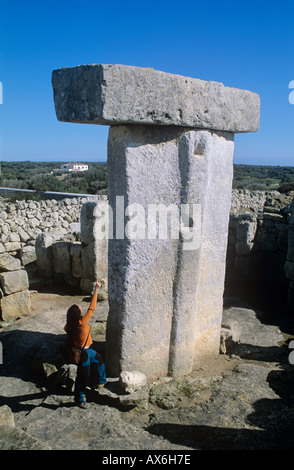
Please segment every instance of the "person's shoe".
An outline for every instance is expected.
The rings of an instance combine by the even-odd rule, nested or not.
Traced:
[[[78,404],[79,407],[83,409],[86,409],[87,407],[86,403],[84,402],[82,402]]]
[[[98,384],[98,388],[102,388],[107,384],[107,380],[104,384]]]

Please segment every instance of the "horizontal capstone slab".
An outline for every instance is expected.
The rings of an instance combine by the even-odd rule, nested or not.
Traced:
[[[64,122],[86,123],[108,125],[119,124],[172,125],[235,132],[256,132],[259,126],[260,100],[258,95],[249,91],[227,87],[220,83],[212,81],[206,81],[167,73],[148,68],[120,65],[112,65],[94,64],[54,70],[52,76],[52,81],[55,107],[58,120]]]

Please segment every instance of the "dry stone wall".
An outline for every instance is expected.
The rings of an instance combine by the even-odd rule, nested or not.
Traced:
[[[288,294],[290,273],[287,269],[287,259],[291,259],[293,241],[290,235],[290,220],[293,220],[293,204],[291,209],[293,194],[285,195],[275,191],[266,192],[258,191],[243,191],[233,190],[229,229],[226,270],[226,295],[238,295],[263,309],[267,309],[273,311],[289,310]],[[290,254],[287,258],[287,250]]]
[[[99,291],[99,300],[107,299],[107,266],[108,248],[107,239],[99,240],[95,235],[95,229],[102,215],[100,208],[108,206],[105,195],[90,201],[85,201],[80,209],[78,221],[79,232],[74,235],[71,231],[65,234],[59,230],[53,230],[40,233],[37,237],[35,247],[36,256],[39,275],[45,279],[54,279],[59,282],[81,289],[84,293],[91,294],[96,279],[99,279],[102,285]]]
[[[17,201],[11,204],[4,199],[0,199],[0,253],[14,253],[28,246],[34,246],[37,236],[40,233],[56,230],[65,234],[69,232],[80,232],[80,227],[79,225],[81,208],[86,199],[82,198],[72,199],[68,198],[61,201],[51,200],[43,200],[39,202],[31,201]],[[24,250],[23,258],[26,258],[28,251]]]
[[[47,247],[57,240],[63,245],[71,247],[72,242],[80,237],[80,218],[81,208],[88,198],[81,198],[73,199],[67,198],[60,201],[52,200],[44,200],[39,202],[31,201],[18,201],[11,203],[1,197],[0,202],[0,283],[1,317],[3,321],[12,321],[22,316],[30,314],[31,305],[29,292],[31,267],[38,263],[39,275],[47,279],[55,276],[58,280],[60,260],[65,265],[64,255],[65,251],[61,252],[58,245],[55,249],[55,270],[48,275],[50,265],[45,257],[40,255],[39,261],[36,251],[37,239],[41,237]],[[76,255],[76,247],[70,250]],[[65,281],[70,281],[66,277]]]
[[[7,253],[0,254],[0,277],[1,311],[1,317],[3,321],[12,321],[22,316],[29,315],[31,306],[30,303],[29,284],[28,275],[25,269],[22,268],[20,260]]]

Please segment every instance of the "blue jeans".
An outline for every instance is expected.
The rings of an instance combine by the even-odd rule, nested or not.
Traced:
[[[77,375],[75,385],[75,400],[77,403],[81,403],[85,401],[85,395],[86,387],[91,377],[92,385],[102,385],[106,383],[106,376],[105,365],[103,359],[101,355],[91,348],[88,348],[83,351],[81,356],[81,360],[77,368]]]

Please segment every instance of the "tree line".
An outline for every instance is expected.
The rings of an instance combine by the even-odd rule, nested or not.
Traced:
[[[85,194],[98,194],[102,190],[106,190],[107,186],[107,166],[106,162],[94,162],[88,163],[89,167],[88,171],[81,172],[57,173],[53,173],[53,170],[58,169],[64,162],[32,162],[28,161],[18,162],[7,162],[3,161],[1,165],[0,186],[5,187],[13,188],[34,190],[38,192],[51,191]]]
[[[82,172],[72,172],[65,174],[52,173],[54,169],[59,168],[64,162],[33,162],[29,161],[15,162],[1,162],[0,186],[4,187],[35,190],[39,192],[48,191],[67,192],[85,194],[98,194],[107,190],[107,162],[82,162],[89,165],[89,170]],[[259,190],[277,190],[280,192],[284,192],[294,191],[294,167],[252,165],[234,164],[234,170],[233,187],[238,189]]]
[[[278,166],[249,165],[241,164],[234,164],[234,170],[233,187],[238,189],[259,190],[267,191],[270,190],[276,190],[282,193],[285,193],[290,191],[294,191],[294,167]]]

